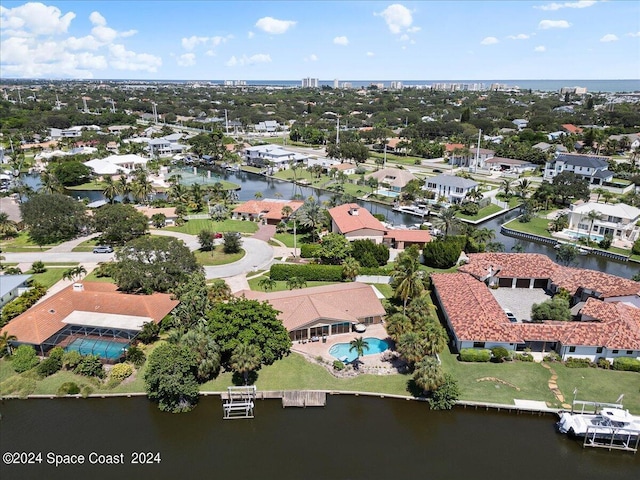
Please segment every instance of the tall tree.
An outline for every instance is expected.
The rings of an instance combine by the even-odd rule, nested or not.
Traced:
[[[220,350],[210,333],[204,324],[198,324],[196,327],[188,331],[183,335],[180,343],[188,348],[194,354],[197,368],[196,377],[199,382],[205,382],[216,377],[220,369]]]
[[[102,192],[105,197],[109,202],[113,205],[115,197],[119,194],[119,188],[118,184],[114,181],[112,176],[106,174],[103,179],[104,186]]]
[[[29,236],[38,246],[72,239],[79,235],[89,224],[88,218],[85,212],[84,204],[64,195],[57,194],[37,194],[33,196],[25,203],[21,204],[20,208],[23,220],[29,231]]]
[[[587,213],[587,218],[590,222],[590,226],[588,234],[588,241],[591,242],[591,237],[593,230],[593,225],[595,221],[600,219],[601,218],[601,214],[597,211],[596,210],[592,210]]]
[[[261,364],[261,355],[257,346],[245,343],[240,343],[235,347],[231,356],[230,365],[233,370],[243,376],[244,384],[248,386],[249,378],[249,373],[259,368]]]
[[[357,356],[356,360],[364,355],[364,351],[369,349],[369,345],[367,341],[362,337],[358,337],[350,341],[350,345],[349,352],[355,351]]]
[[[111,245],[122,245],[127,242],[143,235],[147,233],[149,228],[147,217],[133,206],[128,204],[113,204],[111,205],[106,205],[96,211],[94,215],[94,226],[97,231],[101,232],[100,241]]]
[[[415,365],[414,375],[413,377],[416,385],[426,392],[435,390],[443,384],[445,380],[445,378],[441,368],[436,358],[430,356],[426,356]]]
[[[420,269],[420,264],[418,259],[419,255],[417,248],[410,247],[399,255],[393,271],[391,275],[392,279],[392,285],[394,289],[394,295],[402,300],[403,304],[403,314],[406,310],[407,301],[411,298],[415,298],[421,295],[424,289],[424,285],[422,279],[422,273]]]
[[[4,238],[16,236],[18,232],[17,227],[17,223],[9,218],[8,213],[4,212],[0,212],[0,238]]]

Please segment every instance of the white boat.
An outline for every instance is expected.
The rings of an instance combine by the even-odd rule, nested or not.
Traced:
[[[629,442],[637,442],[640,435],[640,416],[633,415],[619,405],[614,406],[603,406],[594,413],[572,412],[560,412],[560,419],[557,423],[559,432],[574,437],[580,437],[592,442],[612,441]]]
[[[393,210],[399,212],[423,217],[429,215],[429,210],[421,208],[420,207],[411,205],[412,206],[401,206],[393,208]]]

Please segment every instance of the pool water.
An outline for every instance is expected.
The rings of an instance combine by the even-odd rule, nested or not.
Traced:
[[[333,357],[346,363],[351,362],[357,358],[357,354],[355,350],[349,351],[351,347],[349,343],[339,343],[334,345],[330,348],[329,353]],[[368,343],[369,348],[364,350],[364,356],[381,353],[389,349],[389,343],[385,340],[371,337],[363,339]]]
[[[585,232],[579,232],[567,229],[564,229],[561,233],[565,234],[574,240],[578,240],[581,238],[585,238],[589,237],[589,234]],[[603,240],[605,236],[601,235],[592,233],[590,236],[591,241],[599,242]]]
[[[125,352],[126,347],[128,347],[128,343],[98,339],[88,338],[76,338],[64,349],[70,351],[74,350],[79,352],[82,355],[97,355],[103,358],[114,360],[120,358]]]

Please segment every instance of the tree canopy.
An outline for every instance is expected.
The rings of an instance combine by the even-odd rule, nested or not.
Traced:
[[[182,241],[172,237],[146,236],[131,240],[115,253],[116,262],[113,268],[112,276],[121,290],[128,292],[147,293],[172,291],[180,284],[188,281],[191,275],[202,271],[202,267],[198,264],[194,255]]]
[[[87,226],[89,222],[86,214],[84,204],[64,195],[57,193],[51,194],[35,194],[27,202],[20,205],[23,222],[27,226],[31,240],[39,245],[49,244],[69,240],[78,236]]]
[[[100,238],[100,242],[116,245],[121,245],[145,234],[148,230],[148,221],[146,216],[137,210],[132,205],[124,204],[113,204],[104,206],[96,210],[94,217],[94,225],[97,231],[102,232]]]

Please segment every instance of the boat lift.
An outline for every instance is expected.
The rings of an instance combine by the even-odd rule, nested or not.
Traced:
[[[256,395],[256,385],[250,386],[232,386],[228,387],[227,399],[224,401],[223,405],[224,419],[250,418],[254,418],[254,410]]]

